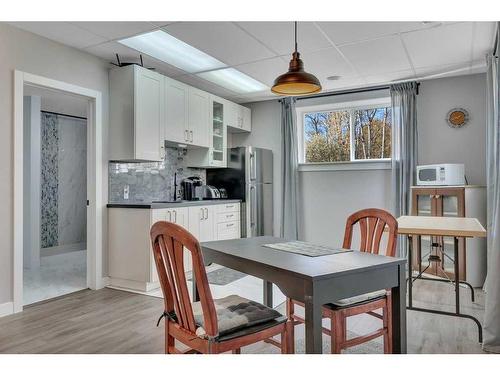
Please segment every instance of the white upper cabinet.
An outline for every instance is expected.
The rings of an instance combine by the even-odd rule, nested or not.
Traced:
[[[228,101],[210,94],[209,99],[209,145],[208,149],[204,148],[197,148],[190,149],[187,153],[187,160],[188,166],[204,168],[222,168],[227,166],[227,127],[225,121],[225,107]]]
[[[165,139],[168,141],[178,143],[188,143],[188,104],[189,86],[169,78],[165,76]]]
[[[209,139],[209,109],[210,95],[206,92],[191,87],[189,90],[188,103],[188,131],[189,133],[188,138],[191,145],[203,147],[209,147],[210,144]]]
[[[251,110],[247,107],[242,106],[238,104],[228,101],[226,101],[225,112],[226,124],[229,131],[236,132],[251,132]]]
[[[164,153],[164,76],[136,65],[131,65],[126,67],[115,68],[110,71],[110,147],[109,156],[110,160],[134,160],[159,161],[163,159]]]
[[[188,156],[193,167],[226,167],[227,130],[238,132],[249,132],[251,128],[251,113],[250,109],[182,83],[137,65],[112,68],[110,74],[110,121],[109,144],[109,160],[118,161],[162,161],[165,156],[165,143],[170,146],[185,145],[189,148]]]

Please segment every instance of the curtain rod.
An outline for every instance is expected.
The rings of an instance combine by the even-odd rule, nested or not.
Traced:
[[[86,117],[82,117],[73,115],[66,114],[54,112],[42,110],[40,112],[56,115],[68,117],[78,119],[87,120],[87,118]]]
[[[296,100],[302,100],[316,98],[333,96],[351,94],[367,92],[375,91],[386,90],[390,89],[390,85],[383,85],[381,86],[366,87],[357,89],[351,89],[336,91],[326,92],[314,95],[298,97],[297,96]],[[418,89],[421,83],[417,82],[417,96],[418,94]]]

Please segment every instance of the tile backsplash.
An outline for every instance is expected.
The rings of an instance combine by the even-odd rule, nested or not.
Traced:
[[[156,201],[161,200],[172,200],[174,195],[174,173],[177,172],[177,179],[178,189],[183,178],[191,176],[199,176],[206,183],[206,171],[203,169],[186,167],[185,162],[185,153],[189,152],[184,149],[170,148],[166,148],[165,160],[161,162],[139,163],[126,163],[110,162],[108,175],[109,181],[109,192],[108,197],[109,203],[135,203]],[[128,199],[124,199],[124,191],[128,185]]]

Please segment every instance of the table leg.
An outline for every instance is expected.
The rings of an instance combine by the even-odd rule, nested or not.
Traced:
[[[412,308],[413,304],[412,297],[412,286],[413,282],[412,271],[412,266],[413,240],[412,236],[408,236],[408,302],[409,308]],[[405,278],[406,280],[406,274],[405,276],[404,280]]]
[[[315,300],[313,296],[306,296],[305,300],[305,350],[306,354],[322,354],[322,304]]]
[[[460,291],[459,270],[459,241],[457,237],[454,237],[454,262],[455,284],[456,313],[460,315]]]
[[[273,308],[273,285],[271,282],[264,280],[263,283],[263,304],[271,308]]]
[[[398,267],[399,285],[392,288],[391,292],[392,300],[392,324],[393,346],[393,353],[400,354],[407,354],[407,346],[406,335],[407,331],[406,324],[406,270],[404,265],[399,265]],[[412,277],[410,273],[409,284],[411,287],[411,281]]]
[[[198,290],[197,286],[194,272],[192,272],[192,296],[193,302],[198,302],[200,299]]]

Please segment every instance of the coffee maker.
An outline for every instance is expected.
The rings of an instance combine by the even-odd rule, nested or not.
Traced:
[[[183,199],[191,201],[195,200],[199,200],[202,198],[197,195],[197,190],[199,191],[200,190],[195,187],[200,187],[204,184],[203,183],[200,177],[196,176],[192,176],[184,179],[182,181]]]

